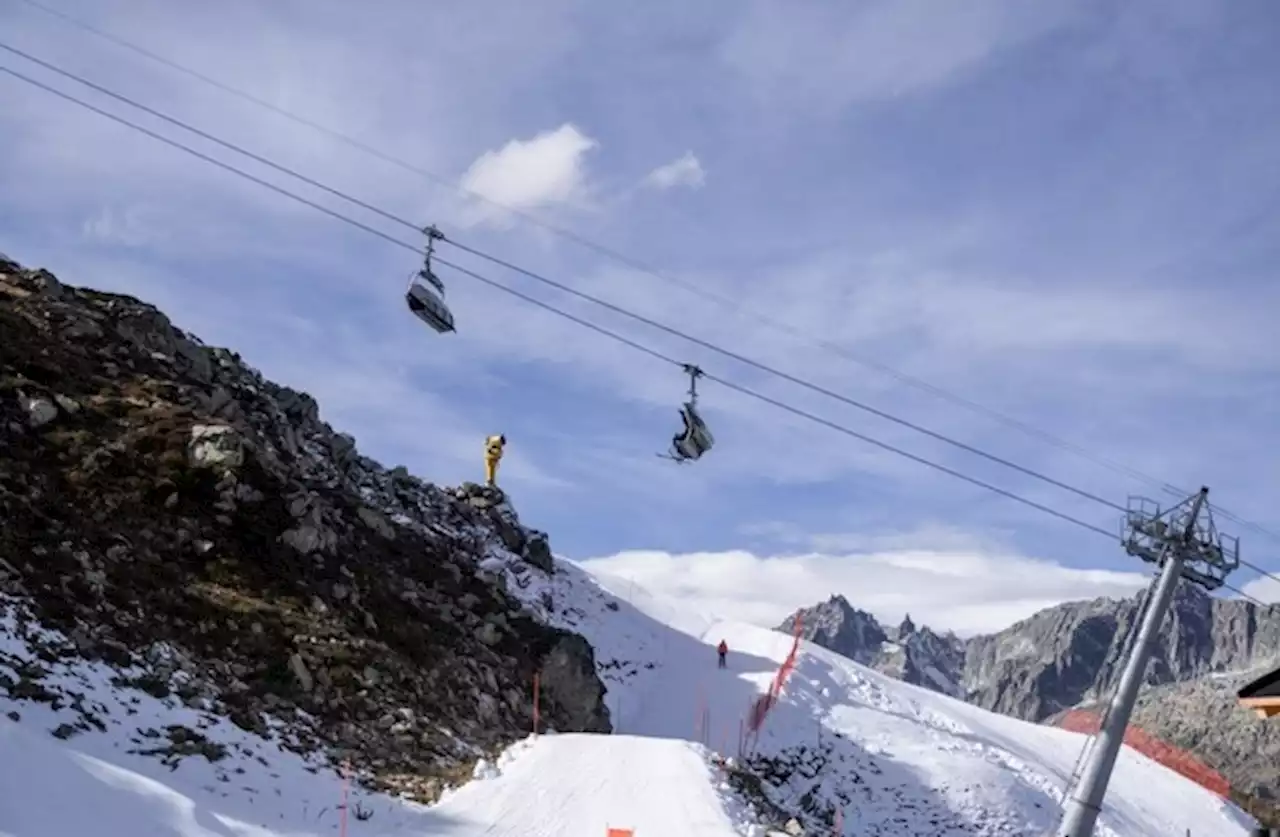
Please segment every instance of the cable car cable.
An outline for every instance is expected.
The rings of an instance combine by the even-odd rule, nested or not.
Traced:
[[[218,159],[68,94],[5,66],[0,66],[0,71],[141,133],[300,203],[418,255],[422,255],[422,248],[391,235]],[[585,327],[601,333],[666,362],[679,366],[682,362],[572,314],[482,275],[458,268],[472,278]]]
[[[0,48],[96,91],[250,159],[371,212],[385,219],[417,231],[422,231],[420,226],[371,204],[328,186],[307,176],[203,130],[195,127],[184,121],[143,104],[129,97],[111,90],[76,74],[0,41]]]
[[[357,139],[260,98],[104,30],[65,12],[33,0],[21,0],[27,5],[59,19],[66,23],[243,100],[256,105],[386,162],[416,174],[440,186],[471,196],[638,271],[733,309],[847,360],[887,375],[901,382],[988,417],[1058,448],[1075,454],[1115,473],[1135,479],[1180,498],[1192,493],[1142,471],[1095,453],[1050,432],[870,358],[861,357],[838,345],[813,336],[795,326],[745,307],[741,303],[659,270],[625,254],[544,220],[529,212],[508,206],[436,173],[393,156]],[[1280,534],[1219,508],[1219,512],[1224,518],[1280,541]]]
[[[733,360],[960,449],[1117,511],[1125,512],[1124,506],[1007,459],[773,367],[597,297],[488,253],[445,238],[442,243],[528,277],[536,281]],[[419,225],[331,187],[287,167],[177,119],[0,41],[0,48],[214,143],[412,230],[420,231]],[[458,269],[456,265],[437,257],[436,263]]]
[[[1,65],[0,71],[142,133],[301,203],[401,247],[420,254],[420,248],[236,167],[66,93]],[[905,457],[1067,521],[1114,539],[1113,533],[991,484],[852,430],[753,390],[719,377],[705,373],[705,377],[726,387]],[[471,269],[437,258],[437,263],[496,288],[653,357],[682,368],[685,363],[657,350],[495,281]]]
[[[476,249],[445,239],[446,243],[583,299],[758,369],[941,441],[1118,511],[1126,510],[1118,504],[993,454],[771,367],[737,353],[729,351],[645,317]],[[25,59],[212,142],[342,199],[393,222],[417,231],[418,225],[257,154],[68,71],[0,41],[0,47]],[[1227,519],[1273,537],[1280,538],[1259,525],[1243,519],[1224,509],[1218,509],[1219,514]],[[1180,493],[1175,486],[1161,482],[1160,487],[1168,493]]]
[[[1125,507],[1107,499],[953,438],[763,363],[622,307],[573,288],[503,259],[451,240],[445,241],[453,247],[516,272],[582,299],[753,368],[815,392],[991,461],[1115,510],[1123,512]]]
[[[1113,540],[1117,540],[1114,533],[1013,492],[871,437],[747,387],[717,376],[704,373],[704,377],[730,389],[936,470]],[[366,224],[147,128],[5,66],[0,66],[1,72],[189,154],[339,220],[417,254],[422,254],[422,249]],[[667,363],[684,368],[685,363],[639,342],[491,279],[477,272],[438,258],[437,262],[467,276]],[[1241,560],[1242,564],[1280,582],[1280,576]],[[1229,588],[1241,595],[1249,596],[1233,588]],[[518,272],[525,273],[522,269],[512,266]],[[620,313],[631,314],[623,309],[618,309]]]
[[[874,438],[745,386],[703,371],[702,377],[729,389],[827,427],[836,431],[965,481],[1040,511],[1116,540],[1118,536],[1109,531],[1007,490]],[[480,273],[438,258],[437,263],[474,278],[482,278]],[[639,348],[636,342],[603,328],[595,328],[600,333]],[[682,366],[685,364],[643,346],[647,353],[673,364]]]

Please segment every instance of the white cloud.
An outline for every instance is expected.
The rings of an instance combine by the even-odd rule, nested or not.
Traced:
[[[696,155],[691,151],[687,151],[680,157],[649,172],[643,180],[643,185],[660,190],[666,190],[677,187],[699,188],[705,183],[705,171]]]
[[[993,531],[982,535],[937,522],[926,522],[916,526],[909,532],[896,532],[869,534],[864,532],[809,532],[787,521],[767,521],[753,523],[739,528],[740,533],[751,538],[760,538],[798,549],[822,554],[882,553],[925,548],[929,551],[944,552],[1008,552],[1008,534]]]
[[[743,550],[678,554],[653,551],[630,551],[580,562],[589,570],[631,580],[640,587],[697,609],[772,627],[799,607],[810,606],[834,594],[842,594],[855,606],[868,611],[887,624],[897,624],[907,612],[918,623],[940,630],[953,630],[962,636],[999,630],[1046,607],[1069,601],[1103,596],[1128,597],[1150,581],[1143,573],[1080,569],[1015,554],[951,550],[907,549],[877,552],[759,556]]]
[[[147,247],[159,244],[166,236],[155,213],[144,206],[132,205],[121,208],[109,206],[104,208],[85,222],[83,232],[87,238],[98,243],[128,247]]]
[[[1280,603],[1280,581],[1264,576],[1255,579],[1243,585],[1241,589],[1244,593],[1264,603]]]
[[[512,139],[499,149],[487,151],[472,163],[460,180],[463,188],[505,208],[523,211],[542,210],[558,206],[581,204],[587,197],[586,155],[598,146],[598,142],[587,136],[571,123],[565,123],[556,129],[540,133],[527,140]],[[498,220],[506,216],[502,209],[487,204],[473,206],[469,213],[473,222]]]

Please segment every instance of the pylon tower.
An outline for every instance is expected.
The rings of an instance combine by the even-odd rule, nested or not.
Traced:
[[[1218,589],[1239,565],[1239,539],[1218,534],[1207,499],[1209,489],[1203,486],[1197,494],[1166,510],[1147,498],[1130,497],[1124,520],[1122,542],[1127,553],[1162,568],[1148,593],[1148,604],[1141,626],[1106,711],[1088,760],[1066,802],[1057,837],[1091,837],[1124,736],[1158,634],[1178,584],[1183,579],[1209,590]]]

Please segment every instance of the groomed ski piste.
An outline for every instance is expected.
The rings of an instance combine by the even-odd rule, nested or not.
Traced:
[[[721,757],[739,755],[739,724],[793,647],[792,638],[760,627],[684,611],[625,582],[598,578],[561,559],[553,578],[517,566],[515,557],[495,553],[485,569],[507,571],[510,589],[546,620],[577,631],[593,642],[617,734],[546,734],[517,743],[493,764],[480,763],[471,780],[429,807],[351,788],[345,831],[353,837],[605,837],[609,828],[631,831],[637,837],[761,837],[752,803],[734,789]],[[1052,835],[1084,736],[1007,718],[887,677],[803,642],[795,667],[754,746],[771,804],[839,823],[844,835]],[[94,709],[105,729],[61,739],[49,733],[70,718],[66,710],[26,701],[0,705],[0,837],[306,837],[338,834],[345,781],[330,767],[283,749],[200,709],[109,685],[117,673],[95,664],[53,664],[61,692]],[[1119,760],[1096,832],[1100,837],[1243,836],[1253,824],[1238,808],[1127,748]],[[211,762],[197,755],[170,765],[146,751],[153,731],[175,724],[197,730],[226,754]],[[0,679],[33,658],[33,650],[15,640],[10,615],[0,625]],[[717,670],[715,646],[723,638],[730,647],[727,670]],[[805,834],[834,834],[834,827],[810,828]]]

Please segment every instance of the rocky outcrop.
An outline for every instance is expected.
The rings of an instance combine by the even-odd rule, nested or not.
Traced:
[[[967,698],[984,707],[1031,720],[1041,720],[1061,710],[1108,695],[1120,673],[1120,666],[1140,618],[1144,595],[1121,600],[1103,598],[1051,607],[994,635],[975,637],[965,644],[963,683]],[[1254,668],[1280,659],[1280,607],[1262,608],[1244,600],[1213,598],[1192,585],[1181,585],[1157,642],[1147,674],[1147,684],[1158,685]]]
[[[521,525],[504,492],[493,486],[483,486],[468,481],[453,491],[455,498],[482,512],[493,531],[497,534],[507,550],[522,557],[526,562],[548,574],[554,573],[554,564],[547,533]]]
[[[582,636],[567,633],[551,649],[543,660],[541,671],[541,692],[545,697],[551,710],[548,716],[554,729],[593,732],[611,732],[609,715],[604,703],[605,688],[598,676],[593,649]]]
[[[524,528],[501,492],[473,486],[441,490],[398,468],[387,470],[358,452],[354,440],[321,422],[314,398],[266,380],[231,351],[207,347],[137,299],[61,285],[51,274],[0,261],[0,568],[0,600],[29,642],[38,642],[41,626],[56,628],[72,640],[47,655],[75,655],[139,670],[131,685],[215,710],[262,734],[282,721],[298,747],[348,759],[373,784],[426,800],[480,755],[494,753],[532,729],[534,674],[541,673],[545,723],[561,731],[609,731],[610,725],[590,648],[581,637],[543,625],[504,586],[507,575],[553,570],[545,534]],[[27,667],[21,677],[0,677],[9,697],[41,696],[40,673]]]
[[[873,665],[883,653],[885,644],[889,642],[889,635],[872,614],[854,608],[843,595],[833,595],[827,601],[811,607],[798,610],[781,623],[777,630],[790,634],[795,632],[796,624],[800,624],[802,637],[865,665]]]
[[[1132,719],[1135,726],[1158,734],[1162,740],[1194,753],[1208,765],[1221,772],[1234,788],[1257,798],[1275,809],[1268,819],[1280,828],[1280,750],[1280,724],[1264,721],[1239,706],[1235,694],[1255,673],[1207,677],[1154,687],[1140,694]]]

